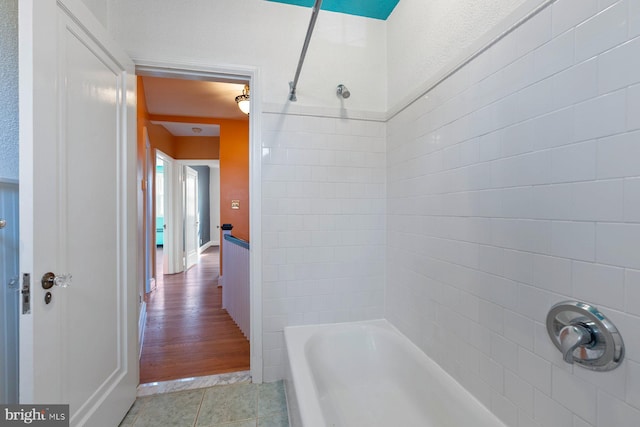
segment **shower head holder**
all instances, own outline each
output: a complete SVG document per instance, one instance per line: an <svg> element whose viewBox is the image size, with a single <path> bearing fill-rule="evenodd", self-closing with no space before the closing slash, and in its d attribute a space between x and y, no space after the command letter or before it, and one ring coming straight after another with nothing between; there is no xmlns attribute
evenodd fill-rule
<svg viewBox="0 0 640 427"><path fill-rule="evenodd" d="M340 84L337 86L337 90L336 92L337 96L342 98L345 99L349 98L350 96L350 92L344 84Z"/></svg>

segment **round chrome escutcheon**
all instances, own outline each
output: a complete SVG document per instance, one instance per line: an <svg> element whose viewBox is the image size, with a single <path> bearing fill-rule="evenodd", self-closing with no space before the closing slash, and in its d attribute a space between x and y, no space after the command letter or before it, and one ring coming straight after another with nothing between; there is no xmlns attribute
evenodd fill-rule
<svg viewBox="0 0 640 427"><path fill-rule="evenodd" d="M607 371L615 368L622 362L624 355L624 344L621 336L616 327L599 311L592 305L576 301L565 301L554 305L547 315L546 324L548 333L555 346L562 352L568 347L562 341L565 334L560 333L567 327L578 326L580 330L585 331L590 334L589 342L583 345L578 345L573 349L566 350L568 355L565 360L570 360L588 369L599 371Z"/></svg>

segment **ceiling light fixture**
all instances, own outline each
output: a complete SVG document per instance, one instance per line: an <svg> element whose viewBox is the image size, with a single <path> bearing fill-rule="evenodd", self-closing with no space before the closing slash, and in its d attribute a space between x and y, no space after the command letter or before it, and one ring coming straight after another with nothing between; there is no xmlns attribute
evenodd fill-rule
<svg viewBox="0 0 640 427"><path fill-rule="evenodd" d="M202 132L202 128L198 127L192 127L192 131L196 134L198 134Z"/></svg>
<svg viewBox="0 0 640 427"><path fill-rule="evenodd" d="M245 84L242 95L236 96L235 100L239 108L243 113L248 115L250 111L250 89L248 84Z"/></svg>

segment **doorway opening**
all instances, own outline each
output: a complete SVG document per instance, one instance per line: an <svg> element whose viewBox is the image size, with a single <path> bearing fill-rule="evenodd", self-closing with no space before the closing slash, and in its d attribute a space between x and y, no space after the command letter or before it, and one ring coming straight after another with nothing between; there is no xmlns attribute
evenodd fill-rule
<svg viewBox="0 0 640 427"><path fill-rule="evenodd" d="M249 161L250 129L247 115L228 117L216 110L216 94L232 100L250 79L216 75L176 75L172 72L138 67L138 103L138 124L147 128L153 161L146 191L152 196L147 208L155 210L143 234L152 235L154 244L147 247L144 259L150 259L154 288L143 294L146 305L146 324L141 355L141 383L250 370L255 381L261 381L261 366L251 366L253 349L221 305L223 289L218 286L220 267L220 225L230 218L215 196L205 202L201 200L201 194L214 195L218 186L217 196L224 203L227 197L244 199L245 217L231 217L231 222L241 233L246 229L243 239L249 240ZM238 145L237 129L244 127L244 161L245 169L244 196L225 195L225 168L234 169L233 159L225 158L226 144ZM182 95L189 94L196 85L200 87L197 100L185 101ZM210 99L205 115L197 112L201 99ZM211 128L217 128L218 134L210 134ZM218 157L214 151L217 137ZM154 370L163 374L147 374ZM211 84L218 85L211 93ZM157 89L164 85L164 91Z"/></svg>

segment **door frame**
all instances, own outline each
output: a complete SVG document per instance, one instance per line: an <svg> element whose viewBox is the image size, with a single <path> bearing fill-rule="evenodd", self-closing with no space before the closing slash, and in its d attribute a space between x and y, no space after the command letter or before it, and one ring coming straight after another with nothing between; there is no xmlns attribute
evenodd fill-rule
<svg viewBox="0 0 640 427"><path fill-rule="evenodd" d="M143 136L145 147L144 151L145 157L144 198L145 196L144 205L145 219L143 227L145 256L144 267L144 289L146 294L155 288L155 277L151 261L154 256L151 250L155 250L155 221L153 217L154 210L152 201L154 196L155 186L153 176L155 173L153 158L154 154L152 149L147 127L143 126Z"/></svg>
<svg viewBox="0 0 640 427"><path fill-rule="evenodd" d="M183 166L207 166L210 170L210 174L212 169L218 169L218 179L219 177L220 160L200 159L175 159L176 164ZM219 224L216 229L212 221L210 227L211 239L210 243L214 242L213 237L213 232L220 233ZM218 210L217 215L218 223L220 218L220 201L219 203L220 195L219 185L216 192ZM212 193L211 186L209 192L210 198L210 208L212 205L213 201L211 197ZM207 248L206 244L205 246L199 246L200 253ZM216 244L212 244L209 246L220 246L219 236ZM213 211L210 209L210 220L213 219ZM209 184L211 184L211 174L210 177Z"/></svg>
<svg viewBox="0 0 640 427"><path fill-rule="evenodd" d="M199 208L198 187L199 172L187 165L181 167L183 175L182 196L183 215L182 219L183 229L183 258L184 272L197 264L200 253L198 237ZM189 202L190 191L189 184L189 179L193 179L195 196L193 202ZM190 206L194 208L194 223L190 225L189 214ZM193 237L193 248L188 244L190 237ZM193 225L193 230L188 229ZM193 262L190 258L194 258Z"/></svg>
<svg viewBox="0 0 640 427"><path fill-rule="evenodd" d="M219 160L196 159L192 160L174 159L158 149L155 149L156 167L158 158L165 164L164 177L164 223L166 227L164 231L163 268L163 274L173 274L185 271L184 264L184 233L180 225L184 220L184 202L183 173L182 166L207 166L211 169L219 169ZM156 272L158 259L150 269ZM157 196L157 189L154 185L154 201ZM200 253L202 249L198 244L198 250ZM219 200L219 188L216 196ZM155 202L148 205L155 206ZM153 218L155 223L157 216ZM155 246L150 250L155 250Z"/></svg>
<svg viewBox="0 0 640 427"><path fill-rule="evenodd" d="M251 102L251 109L249 117L249 195L250 205L249 220L251 233L250 258L250 315L251 331L249 339L250 343L250 369L253 383L263 383L263 358L262 297L262 266L261 189L262 174L261 169L262 149L260 144L262 107L260 102ZM175 78L193 80L237 81L241 80L250 83L252 100L260 100L262 92L260 72L258 67L213 64L204 62L190 62L186 63L179 59L171 59L153 60L134 57L132 59L136 66L136 75Z"/></svg>

